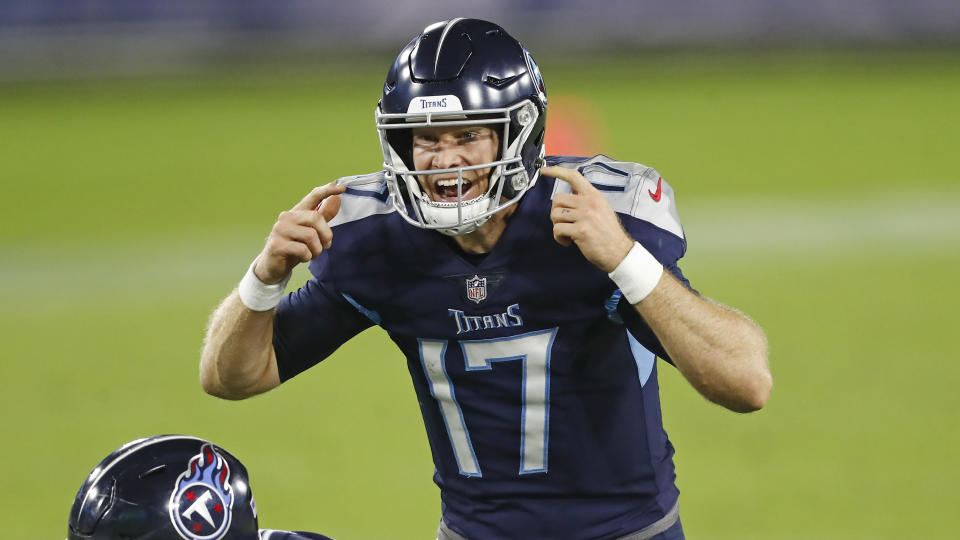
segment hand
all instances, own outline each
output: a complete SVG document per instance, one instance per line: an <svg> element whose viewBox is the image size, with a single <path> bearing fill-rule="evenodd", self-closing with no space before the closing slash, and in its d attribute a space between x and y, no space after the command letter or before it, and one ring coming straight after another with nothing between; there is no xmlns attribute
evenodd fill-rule
<svg viewBox="0 0 960 540"><path fill-rule="evenodd" d="M616 214L601 192L597 189L576 170L555 166L541 168L541 173L569 183L572 188L572 194L559 193L554 196L550 218L554 224L553 231L555 240L562 245L567 246L575 243L585 258L602 270L609 273L616 268L633 246L633 241L623 228Z"/></svg>
<svg viewBox="0 0 960 540"><path fill-rule="evenodd" d="M347 187L334 182L315 188L295 206L288 211L281 212L257 261L254 272L258 279L266 284L278 283L287 277L298 263L310 261L332 245L333 233L327 222L337 214L340 206L339 194L343 193Z"/></svg>

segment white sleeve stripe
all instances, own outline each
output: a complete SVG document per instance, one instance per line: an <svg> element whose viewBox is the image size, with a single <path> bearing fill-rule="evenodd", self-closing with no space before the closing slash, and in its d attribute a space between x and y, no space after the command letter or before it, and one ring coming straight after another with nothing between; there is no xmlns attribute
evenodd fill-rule
<svg viewBox="0 0 960 540"><path fill-rule="evenodd" d="M682 239L685 238L675 203L674 191L655 169L638 163L620 162L603 155L598 155L585 162L581 161L559 162L555 165L578 170L589 181L602 192L615 211L649 223ZM572 193L571 187L566 182L556 181L550 199L559 193ZM629 175L625 177L617 173Z"/></svg>
<svg viewBox="0 0 960 540"><path fill-rule="evenodd" d="M360 220L371 216L391 213L396 210L389 196L385 201L381 200L387 187L383 172L370 174L338 179L337 183L346 184L354 193L345 193L341 195L341 207L338 213L328 224L332 227ZM371 194L367 197L365 193Z"/></svg>

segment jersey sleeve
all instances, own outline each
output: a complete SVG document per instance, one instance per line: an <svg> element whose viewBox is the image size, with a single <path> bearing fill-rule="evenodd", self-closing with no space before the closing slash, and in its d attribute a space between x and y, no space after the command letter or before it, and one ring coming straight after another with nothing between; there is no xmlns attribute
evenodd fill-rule
<svg viewBox="0 0 960 540"><path fill-rule="evenodd" d="M648 350L673 365L672 360L652 330L643 318L630 303L621 297L617 305L617 313L635 339ZM665 271L669 271L680 281L689 288L689 283L677 265L669 266L665 265ZM694 293L698 292L691 288Z"/></svg>
<svg viewBox="0 0 960 540"><path fill-rule="evenodd" d="M679 261L686 252L687 243L676 205L674 191L655 168L638 163L618 161L603 155L598 155L591 158L580 158L565 156L550 156L547 163L577 170L596 188L602 192L630 236L645 248L671 273L685 286L697 294L679 268ZM616 313L639 343L659 357L673 363L656 336L636 310L621 295L616 305ZM553 194L571 192L571 188L567 182L555 182Z"/></svg>
<svg viewBox="0 0 960 540"><path fill-rule="evenodd" d="M616 163L610 168L630 174L623 181L623 191L608 195L611 204L618 213L627 232L646 249L672 274L685 286L696 293L680 269L679 262L684 255L687 247L686 239L676 206L674 191L656 169L635 163ZM646 322L629 302L621 298L617 306L618 313L633 336L646 348L661 358L671 363L672 361L660 342Z"/></svg>
<svg viewBox="0 0 960 540"><path fill-rule="evenodd" d="M369 263L370 253L378 251L386 241L382 232L384 221L393 211L393 205L388 202L389 194L384 176L382 172L338 179L337 183L350 184L341 198L341 205L337 214L328 222L336 238L336 250L325 250L308 265L313 278L297 291L285 297L279 305L274 327L274 347L281 381L285 381L318 363L354 336L380 321L377 313L368 310L354 300L358 290L365 290L369 284L362 279L364 266Z"/></svg>
<svg viewBox="0 0 960 540"><path fill-rule="evenodd" d="M281 299L274 322L273 344L277 359L278 369L281 381L285 381L311 367L327 357L349 339L372 325L373 323L330 286L316 276L298 290Z"/></svg>

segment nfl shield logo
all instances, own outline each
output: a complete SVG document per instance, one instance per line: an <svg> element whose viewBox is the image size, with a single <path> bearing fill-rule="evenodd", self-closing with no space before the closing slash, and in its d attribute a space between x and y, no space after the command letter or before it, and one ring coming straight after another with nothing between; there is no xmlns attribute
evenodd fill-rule
<svg viewBox="0 0 960 540"><path fill-rule="evenodd" d="M479 304L479 303L487 298L487 281L486 277L481 278L477 274L474 277L466 279L466 288L467 298L472 301Z"/></svg>

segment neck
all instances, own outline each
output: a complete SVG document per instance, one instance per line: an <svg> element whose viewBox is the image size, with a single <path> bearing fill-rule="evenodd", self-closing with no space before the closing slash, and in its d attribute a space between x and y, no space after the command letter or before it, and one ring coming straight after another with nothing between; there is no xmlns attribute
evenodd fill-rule
<svg viewBox="0 0 960 540"><path fill-rule="evenodd" d="M502 236L510 217L516 208L516 205L512 205L495 214L485 223L472 233L452 237L459 247L466 253L477 254L487 253L491 251Z"/></svg>

